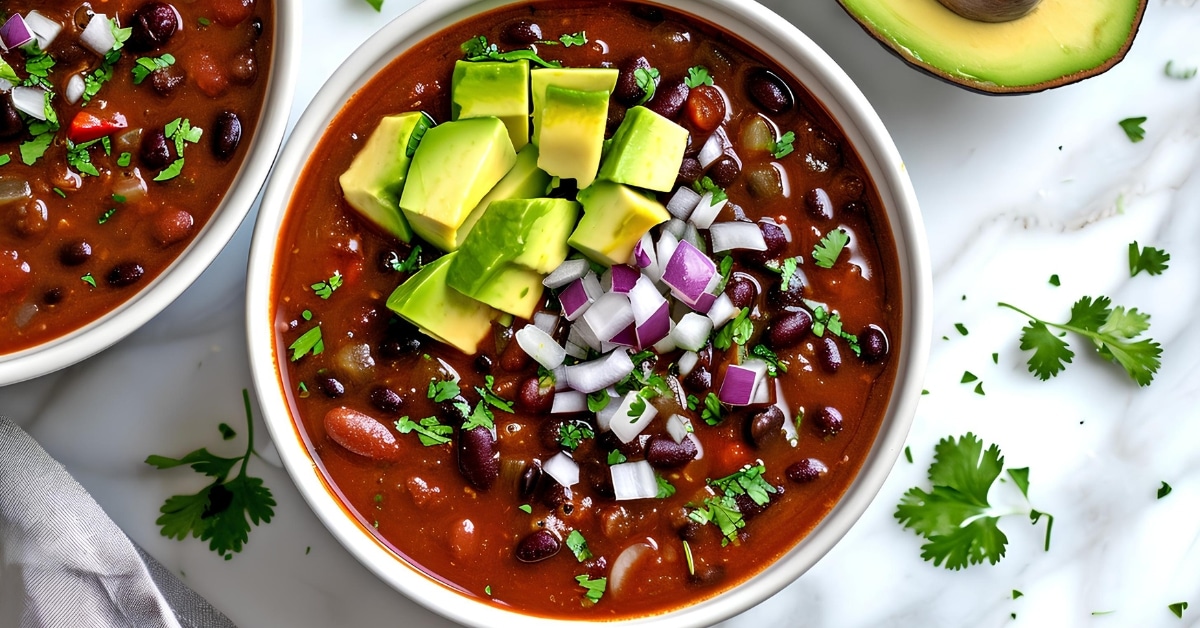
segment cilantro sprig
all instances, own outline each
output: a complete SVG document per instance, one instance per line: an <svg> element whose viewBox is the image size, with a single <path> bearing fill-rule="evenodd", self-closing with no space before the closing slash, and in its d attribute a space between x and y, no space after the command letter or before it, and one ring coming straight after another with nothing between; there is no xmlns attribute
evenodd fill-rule
<svg viewBox="0 0 1200 628"><path fill-rule="evenodd" d="M576 450L583 441L594 437L594 433L592 429L586 425L582 425L570 422L561 423L558 439L561 446L571 451Z"/></svg>
<svg viewBox="0 0 1200 628"><path fill-rule="evenodd" d="M1044 549L1048 552L1054 516L1032 509L1015 512L996 512L988 501L989 490L1004 470L1004 459L997 445L993 444L985 451L981 440L971 432L956 439L952 437L943 438L935 448L935 458L928 471L931 490L913 487L904 494L894 515L902 526L912 530L927 541L921 546L922 558L946 569L957 570L986 561L994 565L1005 556L1008 540L997 524L1002 517L1017 514L1026 515L1034 525L1043 517L1047 517L1047 524ZM1028 503L1029 468L1008 469L1008 475Z"/></svg>
<svg viewBox="0 0 1200 628"><path fill-rule="evenodd" d="M833 267L844 248L849 244L850 237L843 229L839 228L827 233L814 248L812 255L817 266L828 269Z"/></svg>
<svg viewBox="0 0 1200 628"><path fill-rule="evenodd" d="M1149 246L1141 247L1135 241L1130 243L1128 250L1130 276L1132 277L1143 271L1152 276L1160 275L1167 269L1171 256L1164 250Z"/></svg>
<svg viewBox="0 0 1200 628"><path fill-rule="evenodd" d="M567 546L575 556L578 562L583 562L592 558L593 555L589 548L586 540L582 533L577 530L572 530L565 540Z"/></svg>
<svg viewBox="0 0 1200 628"><path fill-rule="evenodd" d="M269 523L274 515L276 503L270 490L261 479L248 475L247 466L254 449L253 418L248 390L243 390L247 427L247 446L244 455L231 458L216 456L203 447L177 459L155 455L148 456L145 463L161 470L186 466L214 480L195 494L171 496L160 509L161 515L156 521L164 537L184 540L188 535L209 542L209 548L228 560L245 545L253 525ZM235 466L240 466L237 474L230 477Z"/></svg>
<svg viewBox="0 0 1200 628"><path fill-rule="evenodd" d="M1038 318L1012 305L1002 302L998 305L1015 311L1029 318L1029 323L1022 329L1020 349L1034 352L1028 360L1029 371L1045 381L1061 372L1072 360L1075 354L1064 339L1053 330L1076 333L1090 339L1096 352L1102 357L1123 367L1131 378L1141 386L1148 386L1161 365L1161 345L1150 338L1136 339L1150 328L1150 315L1139 312L1136 308L1128 309L1121 306L1112 306L1111 299L1105 296L1094 297L1081 297L1072 307L1069 320L1063 324L1049 322Z"/></svg>
<svg viewBox="0 0 1200 628"><path fill-rule="evenodd" d="M1144 116L1133 117L1120 120L1118 124L1125 132L1131 142L1135 143L1143 141L1145 136L1145 132L1142 126L1148 119Z"/></svg>
<svg viewBox="0 0 1200 628"><path fill-rule="evenodd" d="M713 86L714 82L707 68L703 66L695 66L688 69L687 77L685 79L685 83L691 90L703 85Z"/></svg>
<svg viewBox="0 0 1200 628"><path fill-rule="evenodd" d="M185 150L187 145L198 143L203 135L203 128L192 126L188 118L176 118L165 125L164 130L166 137L174 143L177 158L154 178L154 181L161 182L176 178L180 175L185 164Z"/></svg>
<svg viewBox="0 0 1200 628"><path fill-rule="evenodd" d="M133 76L133 84L139 85L154 72L158 70L170 67L175 64L175 58L170 54L164 54L159 57L141 57L137 59L131 71Z"/></svg>
<svg viewBox="0 0 1200 628"><path fill-rule="evenodd" d="M637 104L641 105L653 98L657 85L657 81L660 77L660 72L655 68L642 68L640 67L634 70L634 76L637 86L642 90L644 94Z"/></svg>
<svg viewBox="0 0 1200 628"><path fill-rule="evenodd" d="M467 61L501 61L508 62L522 60L527 60L543 67L554 68L561 67L561 63L554 61L545 61L533 51L528 49L520 49L504 52L500 52L496 44L488 42L487 38L481 35L464 42L460 47Z"/></svg>
<svg viewBox="0 0 1200 628"><path fill-rule="evenodd" d="M430 416L422 419L418 422L405 415L399 419L395 425L397 430L403 434L416 433L421 443L426 447L446 444L451 441L450 436L453 432L452 426L442 424L436 416Z"/></svg>
<svg viewBox="0 0 1200 628"><path fill-rule="evenodd" d="M769 146L769 151L775 159L781 159L794 151L795 132L791 131L787 131L777 140L772 140Z"/></svg>
<svg viewBox="0 0 1200 628"><path fill-rule="evenodd" d="M339 271L335 271L334 274L325 280L311 284L310 287L318 297L324 300L329 299L335 291L343 285L344 280Z"/></svg>

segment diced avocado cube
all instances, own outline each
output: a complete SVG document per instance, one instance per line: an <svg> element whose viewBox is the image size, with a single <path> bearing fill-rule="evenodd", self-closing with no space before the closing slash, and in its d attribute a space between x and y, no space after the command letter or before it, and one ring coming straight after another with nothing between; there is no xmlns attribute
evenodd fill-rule
<svg viewBox="0 0 1200 628"><path fill-rule="evenodd" d="M346 202L366 218L390 234L406 242L411 239L412 231L400 208L400 197L417 143L434 122L425 114L418 111L383 117L339 180Z"/></svg>
<svg viewBox="0 0 1200 628"><path fill-rule="evenodd" d="M474 354L479 344L491 330L491 321L501 315L496 310L480 302L465 296L447 286L445 277L457 253L450 253L426 265L393 291L387 301L387 307L398 315L417 326L422 332L438 341L451 345L468 354Z"/></svg>
<svg viewBox="0 0 1200 628"><path fill-rule="evenodd" d="M578 218L580 209L578 203L565 199L536 198L494 201L484 213L457 253L447 277L447 284L464 294L498 309L522 318L530 318L542 299L544 275L556 268L564 261L568 252L567 239Z"/></svg>
<svg viewBox="0 0 1200 628"><path fill-rule="evenodd" d="M528 144L518 152L516 163L504 177L479 203L463 223L457 232L456 241L457 246L461 247L465 239L484 212L491 203L498 200L534 198L544 195L552 179L549 174L538 168L538 150L536 145Z"/></svg>
<svg viewBox="0 0 1200 628"><path fill-rule="evenodd" d="M627 111L625 118L614 134L612 142L597 177L645 189L667 192L673 188L677 180L688 138L688 130L651 110L641 106L635 106Z"/></svg>
<svg viewBox="0 0 1200 628"><path fill-rule="evenodd" d="M580 251L595 262L610 266L628 262L635 245L650 228L669 219L670 215L661 203L622 184L601 180L578 192L578 201L583 204L584 215L568 240L568 244Z"/></svg>
<svg viewBox="0 0 1200 628"><path fill-rule="evenodd" d="M551 85L581 91L604 91L610 94L614 90L619 73L617 69L605 68L538 68L532 70L530 80L533 109L533 142L540 145L541 116L547 89Z"/></svg>
<svg viewBox="0 0 1200 628"><path fill-rule="evenodd" d="M604 136L607 120L609 93L604 91L580 91L551 85L547 88L541 118L542 132L539 145L539 167L554 176L576 180L579 188L585 188L595 179L603 152Z"/></svg>
<svg viewBox="0 0 1200 628"><path fill-rule="evenodd" d="M514 62L471 62L460 60L455 63L451 86L451 108L453 120L486 117L497 117L506 125L513 147L518 151L529 142L530 106L529 96L530 82L529 62L525 59Z"/></svg>
<svg viewBox="0 0 1200 628"><path fill-rule="evenodd" d="M516 155L504 124L498 118L488 117L446 122L427 131L412 160L400 202L400 206L415 233L443 251L454 251L457 246L457 232L480 201L507 173L516 162Z"/></svg>

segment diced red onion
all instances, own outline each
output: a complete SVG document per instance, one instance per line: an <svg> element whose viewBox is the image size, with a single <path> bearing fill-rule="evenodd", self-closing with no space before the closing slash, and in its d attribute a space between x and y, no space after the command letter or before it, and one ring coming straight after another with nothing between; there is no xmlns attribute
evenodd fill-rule
<svg viewBox="0 0 1200 628"><path fill-rule="evenodd" d="M39 87L27 87L22 86L13 88L11 95L11 99L14 107L20 111L38 120L46 121L46 91Z"/></svg>
<svg viewBox="0 0 1200 628"><path fill-rule="evenodd" d="M609 403L602 409L596 413L596 418L597 428L602 431L607 431L610 429L611 419L616 413L620 406L620 395L611 387L607 387L605 391L609 399Z"/></svg>
<svg viewBox="0 0 1200 628"><path fill-rule="evenodd" d="M736 249L744 249L756 251L765 251L767 247L762 232L756 223L736 221L713 223L709 228L709 232L712 242L713 253Z"/></svg>
<svg viewBox="0 0 1200 628"><path fill-rule="evenodd" d="M667 301L658 291L649 277L640 276L629 293L629 298L636 328L636 344L640 349L655 344L670 332L670 324L669 307Z"/></svg>
<svg viewBox="0 0 1200 628"><path fill-rule="evenodd" d="M13 14L0 28L0 41L3 45L5 51L22 47L35 40L35 36L23 17L18 14Z"/></svg>
<svg viewBox="0 0 1200 628"><path fill-rule="evenodd" d="M546 333L552 335L556 330L559 316L551 312L539 311L534 314L533 319L533 324Z"/></svg>
<svg viewBox="0 0 1200 628"><path fill-rule="evenodd" d="M618 409L610 419L610 430L624 443L629 443L641 433L657 415L657 408L640 396L637 390L628 392L622 399ZM640 404L645 406L640 414L634 412L634 406Z"/></svg>
<svg viewBox="0 0 1200 628"><path fill-rule="evenodd" d="M696 247L688 242L680 242L665 266L662 281L671 288L671 292L679 299L689 305L695 305L703 294L712 284L715 277L719 277L715 263Z"/></svg>
<svg viewBox="0 0 1200 628"><path fill-rule="evenodd" d="M527 325L516 332L515 339L524 351L544 368L551 370L563 364L566 354L565 349L556 342L553 337L535 325Z"/></svg>
<svg viewBox="0 0 1200 628"><path fill-rule="evenodd" d="M39 48L44 51L48 49L50 45L56 38L62 29L62 25L36 11L31 11L25 15L25 22L36 38Z"/></svg>
<svg viewBox="0 0 1200 628"><path fill-rule="evenodd" d="M577 279L559 294L559 298L565 318L569 321L574 321L584 314L602 293L598 278L593 272L588 271L582 278Z"/></svg>
<svg viewBox="0 0 1200 628"><path fill-rule="evenodd" d="M629 293L641 275L639 271L629 266L623 265L614 265L605 271L604 275L601 278L601 287L606 292Z"/></svg>
<svg viewBox="0 0 1200 628"><path fill-rule="evenodd" d="M636 327L634 323L630 323L627 327L616 334L610 341L612 344L627 347L639 347L636 331Z"/></svg>
<svg viewBox="0 0 1200 628"><path fill-rule="evenodd" d="M736 406L746 406L754 402L757 389L765 377L766 373L766 363L758 360L749 360L739 365L732 364L727 367L718 394L719 401Z"/></svg>
<svg viewBox="0 0 1200 628"><path fill-rule="evenodd" d="M83 77L79 74L73 74L68 80L64 95L68 103L75 104L79 102L85 90L86 85Z"/></svg>
<svg viewBox="0 0 1200 628"><path fill-rule="evenodd" d="M723 293L716 297L713 303L706 313L708 317L713 323L714 329L718 329L722 326L735 318L740 311L733 305L729 297Z"/></svg>
<svg viewBox="0 0 1200 628"><path fill-rule="evenodd" d="M636 243L629 263L635 267L643 269L654 263L654 244L650 232L646 232Z"/></svg>
<svg viewBox="0 0 1200 628"><path fill-rule="evenodd" d="M674 330L674 322L668 318L668 334L652 345L654 351L661 355L673 352L678 348L670 332Z"/></svg>
<svg viewBox="0 0 1200 628"><path fill-rule="evenodd" d="M799 442L799 438L797 429L792 417L793 417L791 410L784 396L782 384L777 377L773 381L776 393L776 401L774 405L780 410L784 418L782 429L789 443L793 448L798 446Z"/></svg>
<svg viewBox="0 0 1200 628"><path fill-rule="evenodd" d="M590 265L586 259L568 259L561 264L543 280L543 285L552 289L556 289L566 285L571 282L581 278L588 274L590 269Z"/></svg>
<svg viewBox="0 0 1200 628"><path fill-rule="evenodd" d="M676 443L680 443L692 431L690 419L678 414L673 414L668 419L666 423L666 429L668 433Z"/></svg>
<svg viewBox="0 0 1200 628"><path fill-rule="evenodd" d="M674 217L681 220L687 220L693 211L697 206L701 195L689 187L685 186L679 186L666 205L666 209Z"/></svg>
<svg viewBox="0 0 1200 628"><path fill-rule="evenodd" d="M551 412L553 414L560 414L584 412L588 410L587 401L587 397L584 393L567 389L569 390L556 391L553 398Z"/></svg>
<svg viewBox="0 0 1200 628"><path fill-rule="evenodd" d="M711 290L716 288L710 285L710 289L703 294L694 306L692 306L695 311L701 313L707 313L715 302L717 297ZM714 278L714 283L719 280L719 276Z"/></svg>
<svg viewBox="0 0 1200 628"><path fill-rule="evenodd" d="M689 312L679 319L671 333L677 347L692 351L698 351L704 347L713 328L712 321L705 316L693 312Z"/></svg>
<svg viewBox="0 0 1200 628"><path fill-rule="evenodd" d="M724 151L724 142L719 133L714 132L706 140L698 154L697 158L702 168L706 169L723 155Z"/></svg>
<svg viewBox="0 0 1200 628"><path fill-rule="evenodd" d="M615 499L619 501L626 500L656 498L658 491L658 482L653 468L646 460L621 463L610 467L613 488ZM617 564L614 561L614 572ZM625 555L623 551L621 558Z"/></svg>
<svg viewBox="0 0 1200 628"><path fill-rule="evenodd" d="M702 196L696 208L688 219L690 223L701 229L708 229L728 202L727 198L713 204L711 192L706 192Z"/></svg>
<svg viewBox="0 0 1200 628"><path fill-rule="evenodd" d="M112 23L104 13L94 13L87 25L80 35L80 40L83 45L98 55L103 56L113 49L116 44L116 39L113 33Z"/></svg>
<svg viewBox="0 0 1200 628"><path fill-rule="evenodd" d="M601 295L583 315L583 319L601 341L611 341L623 330L634 322L634 315L627 295L609 292Z"/></svg>
<svg viewBox="0 0 1200 628"><path fill-rule="evenodd" d="M622 348L597 359L572 365L566 367L566 379L572 389L585 393L591 393L615 384L633 372L634 366L627 352Z"/></svg>
<svg viewBox="0 0 1200 628"><path fill-rule="evenodd" d="M542 464L542 470L553 478L562 486L569 488L578 482L580 473L578 464L568 455L564 452L560 452Z"/></svg>
<svg viewBox="0 0 1200 628"><path fill-rule="evenodd" d="M659 237L656 243L656 254L660 270L658 278L650 277L660 282L663 273L668 262L674 254L679 242L678 238L668 232L664 231Z"/></svg>
<svg viewBox="0 0 1200 628"><path fill-rule="evenodd" d="M680 377L687 377L698 362L699 357L697 353L689 350L684 352L678 359L676 363Z"/></svg>

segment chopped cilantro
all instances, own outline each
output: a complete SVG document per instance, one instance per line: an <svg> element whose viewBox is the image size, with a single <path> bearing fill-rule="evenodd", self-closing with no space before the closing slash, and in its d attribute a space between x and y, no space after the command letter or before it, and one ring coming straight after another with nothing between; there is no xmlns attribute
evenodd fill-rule
<svg viewBox="0 0 1200 628"><path fill-rule="evenodd" d="M905 457L908 463L913 463L913 458L910 447L906 445L904 452Z"/></svg>
<svg viewBox="0 0 1200 628"><path fill-rule="evenodd" d="M634 70L634 76L637 86L642 90L644 94L637 104L640 105L652 99L656 90L657 81L660 77L660 72L655 68L642 68L640 67Z"/></svg>
<svg viewBox="0 0 1200 628"><path fill-rule="evenodd" d="M531 50L521 49L504 52L500 52L495 44L489 44L485 36L478 36L463 43L460 47L467 61L516 61L524 59L543 67L561 67L561 63L554 61L546 61Z"/></svg>
<svg viewBox="0 0 1200 628"><path fill-rule="evenodd" d="M218 428L222 436L223 440L231 440L236 437L236 431L230 426L226 423L223 422L218 425Z"/></svg>
<svg viewBox="0 0 1200 628"><path fill-rule="evenodd" d="M1164 480L1161 485L1157 491L1157 499L1162 499L1168 495L1172 492L1172 487L1167 483Z"/></svg>
<svg viewBox="0 0 1200 628"><path fill-rule="evenodd" d="M575 556L578 562L583 562L592 558L593 554L589 549L585 537L577 530L572 530L565 540L565 544L572 552Z"/></svg>
<svg viewBox="0 0 1200 628"><path fill-rule="evenodd" d="M623 453L618 450L612 450L607 455L607 462L610 466L627 462L627 457Z"/></svg>
<svg viewBox="0 0 1200 628"><path fill-rule="evenodd" d="M1061 281L1058 274L1052 274L1049 279L1049 284L1053 286L1057 287L1061 286Z"/></svg>
<svg viewBox="0 0 1200 628"><path fill-rule="evenodd" d="M291 361L296 361L308 354L317 355L321 354L324 350L321 328L319 324L304 333L292 343L289 347L292 351Z"/></svg>
<svg viewBox="0 0 1200 628"><path fill-rule="evenodd" d="M982 396L986 394L985 393L983 387L983 381L979 381L974 388L974 393Z"/></svg>
<svg viewBox="0 0 1200 628"><path fill-rule="evenodd" d="M1174 603L1169 605L1168 608L1177 618L1182 618L1183 611L1188 608L1188 601Z"/></svg>
<svg viewBox="0 0 1200 628"><path fill-rule="evenodd" d="M21 80L16 73L15 69L4 60L0 58L0 80L4 80L15 85L20 84Z"/></svg>
<svg viewBox="0 0 1200 628"><path fill-rule="evenodd" d="M30 87L40 87L49 91L53 90L53 85L49 79L50 73L56 63L55 59L46 52L39 51L35 54L27 56L25 66L27 77L20 85Z"/></svg>
<svg viewBox="0 0 1200 628"><path fill-rule="evenodd" d="M727 350L735 343L741 346L748 342L754 331L754 326L750 318L750 308L741 309L732 322L728 323L716 332L713 338L713 347L722 350Z"/></svg>
<svg viewBox="0 0 1200 628"><path fill-rule="evenodd" d="M656 474L657 489L656 498L659 499L666 499L672 497L676 492L675 487L664 477L660 474Z"/></svg>
<svg viewBox="0 0 1200 628"><path fill-rule="evenodd" d="M532 512L532 506L528 504L524 504L520 506L519 505L518 509L527 514L531 514Z"/></svg>
<svg viewBox="0 0 1200 628"><path fill-rule="evenodd" d="M955 323L955 327L959 333L963 336L967 336L969 332L965 325L961 323Z"/></svg>
<svg viewBox="0 0 1200 628"><path fill-rule="evenodd" d="M1017 599L1023 596L1024 595L1021 591L1014 589L1012 591L1012 599Z"/></svg>
<svg viewBox="0 0 1200 628"><path fill-rule="evenodd" d="M791 131L787 131L777 141L773 140L769 146L769 152L777 159L781 159L794 151L793 144L795 140L795 134Z"/></svg>
<svg viewBox="0 0 1200 628"><path fill-rule="evenodd" d="M53 187L52 190L54 193L62 198L66 198L66 192L62 190L63 189L57 187Z"/></svg>
<svg viewBox="0 0 1200 628"><path fill-rule="evenodd" d="M1160 275L1167 270L1171 255L1163 250L1149 246L1139 248L1138 242L1134 241L1129 244L1128 252L1130 275L1132 277L1143 271L1152 276Z"/></svg>
<svg viewBox="0 0 1200 628"><path fill-rule="evenodd" d="M461 427L464 430L469 430L481 427L491 430L495 427L494 420L494 416L487 406L484 402L478 402L470 413Z"/></svg>
<svg viewBox="0 0 1200 628"><path fill-rule="evenodd" d="M211 20L202 16L197 19L197 22L200 28L204 28L211 25ZM365 0L374 6L377 2L379 6L382 6L382 0Z"/></svg>
<svg viewBox="0 0 1200 628"><path fill-rule="evenodd" d="M1126 118L1118 122L1119 125L1127 135L1131 142L1137 143L1144 140L1145 132L1141 125L1146 122L1147 118L1146 116Z"/></svg>
<svg viewBox="0 0 1200 628"><path fill-rule="evenodd" d="M630 408L627 413L630 418L630 423L636 422L645 412L647 408L647 403L645 398L640 394L638 394L630 405Z"/></svg>
<svg viewBox="0 0 1200 628"><path fill-rule="evenodd" d="M461 393L461 389L457 381L453 380L431 380L427 390L427 397L437 403L441 403L452 399Z"/></svg>
<svg viewBox="0 0 1200 628"><path fill-rule="evenodd" d="M106 210L98 219L98 224L105 224L117 211L117 207L113 207Z"/></svg>
<svg viewBox="0 0 1200 628"><path fill-rule="evenodd" d="M694 66L688 69L687 77L685 79L685 83L690 89L694 89L702 85L707 85L712 86L714 82L706 67L702 66Z"/></svg>
<svg viewBox="0 0 1200 628"><path fill-rule="evenodd" d="M403 416L394 425L400 433L405 434L416 432L421 443L426 447L446 444L451 441L450 436L453 432L452 426L442 424L435 415L421 419L418 423L413 421L407 416Z"/></svg>
<svg viewBox="0 0 1200 628"><path fill-rule="evenodd" d="M88 284L93 288L97 287L96 281L90 272L80 277L82 281Z"/></svg>
<svg viewBox="0 0 1200 628"><path fill-rule="evenodd" d="M585 596L587 600L594 604L599 602L603 595L606 588L607 578L603 577L594 579L590 579L586 573L575 577L578 584L586 590Z"/></svg>
<svg viewBox="0 0 1200 628"><path fill-rule="evenodd" d="M301 318L306 321L311 321L313 317L312 311L305 309L301 314Z"/></svg>
<svg viewBox="0 0 1200 628"><path fill-rule="evenodd" d="M790 257L783 260L781 266L781 289L785 290L790 287L791 282L801 260L799 257Z"/></svg>
<svg viewBox="0 0 1200 628"><path fill-rule="evenodd" d="M368 4L378 12L381 12L382 7L384 0L365 0ZM207 26L208 20L204 18L200 18L202 21L202 25ZM488 591L488 592L490 596L490 591Z"/></svg>
<svg viewBox="0 0 1200 628"><path fill-rule="evenodd" d="M1164 67L1164 73L1167 77L1179 80L1187 80L1196 76L1198 71L1197 67L1193 66L1179 68L1175 68L1173 60L1169 60Z"/></svg>
<svg viewBox="0 0 1200 628"><path fill-rule="evenodd" d="M32 165L45 154L54 138L54 132L50 131L35 135L32 139L21 143L19 147L22 161L26 165Z"/></svg>
<svg viewBox="0 0 1200 628"><path fill-rule="evenodd" d="M755 346L751 349L750 353L766 362L767 366L767 375L773 377L778 377L780 373L787 373L787 368L786 364L780 361L778 356L775 352L765 345L760 344Z"/></svg>
<svg viewBox="0 0 1200 628"><path fill-rule="evenodd" d="M397 272L413 272L421 267L420 259L421 245L415 245L410 252L407 258L403 261L399 261L398 257L391 265L392 269Z"/></svg>
<svg viewBox="0 0 1200 628"><path fill-rule="evenodd" d="M701 411L701 417L706 424L714 426L722 422L722 407L719 399L715 393L709 392L703 400L704 407Z"/></svg>
<svg viewBox="0 0 1200 628"><path fill-rule="evenodd" d="M315 283L310 286L316 295L325 300L329 299L333 292L343 285L343 279L339 271L335 271L333 275L328 279L320 282Z"/></svg>
<svg viewBox="0 0 1200 628"><path fill-rule="evenodd" d="M587 403L589 411L595 413L599 412L608 406L611 400L611 399L606 391L604 389L587 394Z"/></svg>
<svg viewBox="0 0 1200 628"><path fill-rule="evenodd" d="M594 432L590 427L570 422L564 422L560 427L558 438L559 443L566 449L573 451L581 444L583 440L594 437Z"/></svg>
<svg viewBox="0 0 1200 628"><path fill-rule="evenodd" d="M968 371L964 371L963 375L959 383L968 383L977 381L979 378L972 373Z"/></svg>
<svg viewBox="0 0 1200 628"><path fill-rule="evenodd" d="M122 152L119 156L117 160L117 165L120 167L128 167L131 163L132 157L131 153L127 152Z"/></svg>
<svg viewBox="0 0 1200 628"><path fill-rule="evenodd" d="M185 118L176 118L165 125L164 130L165 134L169 140L173 141L176 151L177 159L155 177L154 181L166 181L179 176L185 164L184 156L186 145L198 143L202 137L203 129L191 126L189 119Z"/></svg>
<svg viewBox="0 0 1200 628"><path fill-rule="evenodd" d="M137 59L132 69L133 81L134 85L139 85L152 73L158 70L167 68L171 66L175 63L175 58L168 53L156 58L152 57L141 57Z"/></svg>
<svg viewBox="0 0 1200 628"><path fill-rule="evenodd" d="M565 47L571 47L572 45L579 46L587 44L588 42L585 31L581 31L573 34L565 34L560 37L559 40Z"/></svg>
<svg viewBox="0 0 1200 628"><path fill-rule="evenodd" d="M711 193L710 205L716 205L721 202L727 200L727 195L724 189L719 186L708 176L704 176L692 185L694 191L700 194Z"/></svg>
<svg viewBox="0 0 1200 628"><path fill-rule="evenodd" d="M745 526L745 520L733 497L725 495L719 495L712 497L706 498L701 507L692 509L688 515L691 520L702 525L713 524L718 527L722 535L722 547L737 540L737 531Z"/></svg>
<svg viewBox="0 0 1200 628"><path fill-rule="evenodd" d="M475 391L479 394L484 402L504 412L513 413L513 402L503 399L493 391L494 381L494 377L488 374L485 378L485 388L475 387Z"/></svg>
<svg viewBox="0 0 1200 628"><path fill-rule="evenodd" d="M719 489L728 496L747 495L759 506L766 506L769 502L771 493L776 493L777 489L762 477L765 472L765 466L761 463L754 466L748 465L736 472L726 477L709 481L711 485Z"/></svg>
<svg viewBox="0 0 1200 628"><path fill-rule="evenodd" d="M832 268L843 250L849 242L849 236L843 229L839 228L831 231L825 235L814 249L812 255L818 267L829 269Z"/></svg>

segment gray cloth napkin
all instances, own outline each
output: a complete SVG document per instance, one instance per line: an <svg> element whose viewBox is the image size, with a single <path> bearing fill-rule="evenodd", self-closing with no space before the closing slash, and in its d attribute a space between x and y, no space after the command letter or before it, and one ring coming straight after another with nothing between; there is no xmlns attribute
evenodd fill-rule
<svg viewBox="0 0 1200 628"><path fill-rule="evenodd" d="M0 419L0 627L95 627L233 628L233 623L127 538L82 486L29 435L7 419Z"/></svg>

